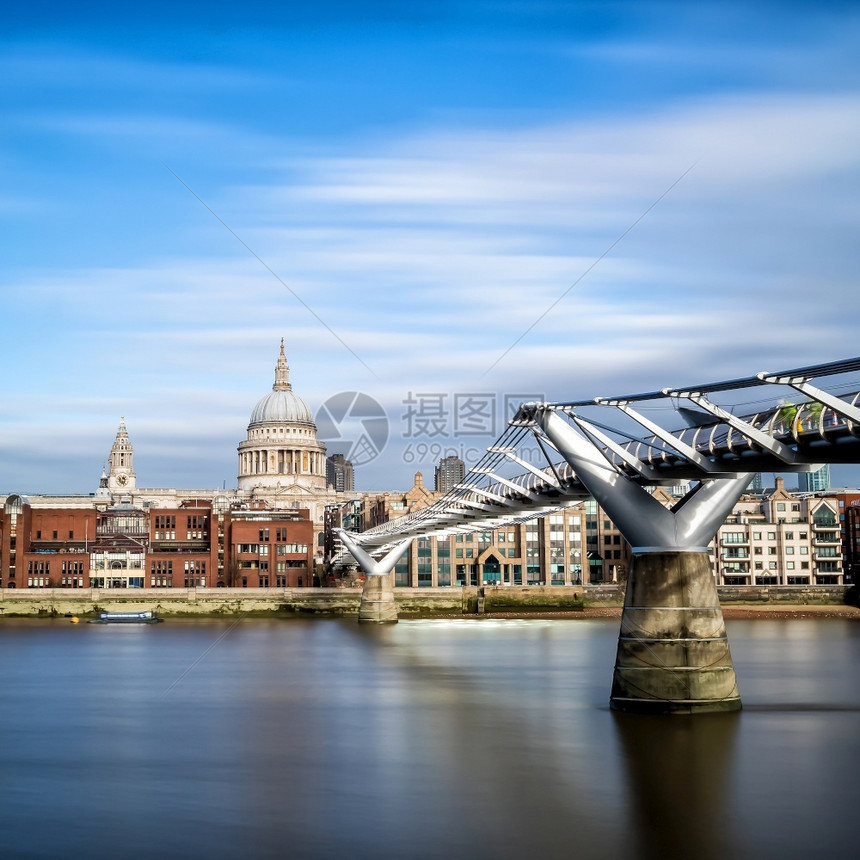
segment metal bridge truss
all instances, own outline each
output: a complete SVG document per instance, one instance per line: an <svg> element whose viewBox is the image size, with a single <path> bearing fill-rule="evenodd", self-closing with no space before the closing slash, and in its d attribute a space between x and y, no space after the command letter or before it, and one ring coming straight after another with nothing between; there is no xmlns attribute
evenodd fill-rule
<svg viewBox="0 0 860 860"><path fill-rule="evenodd" d="M586 440L591 465L605 472L600 480L608 484L676 485L686 481L698 482L699 487L756 472L800 472L816 470L826 463L860 463L860 357L841 361L722 382L583 401L522 404L505 431L456 487L429 507L348 537L371 552L389 548L405 538L487 530L545 515L591 495L570 461L584 466L559 439L573 440L580 453ZM752 403L761 407L752 414L742 411L750 402L738 402L737 393L760 388L765 397ZM684 425L681 429L665 430L666 420ZM540 452L539 463L530 462L528 455ZM688 495L673 510L685 505ZM561 451L567 460L557 461Z"/></svg>

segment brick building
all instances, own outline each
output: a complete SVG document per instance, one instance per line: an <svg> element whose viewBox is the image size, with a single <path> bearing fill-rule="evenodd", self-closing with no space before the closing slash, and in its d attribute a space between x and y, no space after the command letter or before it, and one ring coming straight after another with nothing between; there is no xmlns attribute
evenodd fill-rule
<svg viewBox="0 0 860 860"><path fill-rule="evenodd" d="M96 491L87 495L59 496L11 494L0 502L0 587L213 587L228 585L255 587L303 587L313 584L315 564L323 558L322 537L326 505L340 505L352 495L325 486L325 445L318 439L311 409L293 390L282 340L271 389L253 407L245 438L239 443L237 487L229 490L156 488L139 487L134 450L124 418L120 422Z"/></svg>
<svg viewBox="0 0 860 860"><path fill-rule="evenodd" d="M175 508L141 509L122 502L101 510L81 508L33 508L24 497L10 496L5 502L0 527L0 588L143 588L248 587L301 587L314 585L313 525L306 509L276 510L262 502L216 506L206 500L188 500Z"/></svg>

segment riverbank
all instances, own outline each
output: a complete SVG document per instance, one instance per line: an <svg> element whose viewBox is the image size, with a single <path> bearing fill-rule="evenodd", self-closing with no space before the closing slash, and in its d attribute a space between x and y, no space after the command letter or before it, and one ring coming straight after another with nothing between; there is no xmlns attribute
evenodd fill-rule
<svg viewBox="0 0 860 860"><path fill-rule="evenodd" d="M735 605L723 608L723 614L725 619L749 619L756 618L767 619L790 618L832 618L860 620L860 608L844 605L840 606L832 605L763 606L758 605L742 606Z"/></svg>
<svg viewBox="0 0 860 860"><path fill-rule="evenodd" d="M161 618L233 618L244 617L279 618L324 616L345 617L357 616L361 598L361 588L283 588L255 589L231 588L189 589L0 589L0 618L53 618L71 616L94 618L101 612L153 612ZM394 595L399 618L464 617L564 617L595 618L620 617L624 594L622 586L547 586L394 588ZM759 587L755 588L720 588L719 593L725 617L859 617L860 609L844 605L845 587Z"/></svg>

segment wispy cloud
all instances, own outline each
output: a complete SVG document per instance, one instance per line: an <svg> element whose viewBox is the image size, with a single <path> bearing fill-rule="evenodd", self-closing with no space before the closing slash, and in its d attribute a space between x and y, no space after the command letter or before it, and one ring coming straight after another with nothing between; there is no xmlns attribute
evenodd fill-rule
<svg viewBox="0 0 860 860"><path fill-rule="evenodd" d="M273 62L171 62L80 50L49 56L51 46L19 44L0 61L0 70L28 83L7 105L8 131L0 155L12 179L1 203L17 267L1 269L5 349L28 358L22 371L5 379L3 469L15 484L50 447L52 428L62 427L70 455L102 462L120 414L132 415L140 445L170 474L170 444L199 474L233 472L235 452L254 402L271 384L278 339L285 335L296 388L314 408L335 391L365 389L397 417L408 391L525 390L580 397L828 359L856 352L858 188L860 184L860 98L849 75L807 87L780 68L791 55L807 69L828 59L821 23L810 46L743 39L739 86L730 76L655 93L633 105L600 104L586 91L606 74L634 73L660 57L661 74L729 67L727 40L685 41L654 31L588 40L556 37L524 46L522 56L541 63L540 49L576 61L566 72L583 105L556 86L550 99L535 88L510 107L497 91L475 105L425 89L423 109L382 122L373 111L385 92L368 89L364 125L344 131L329 125L352 108L337 101L343 77L303 81ZM166 160L287 284L379 374L376 380L159 166ZM484 381L479 375L695 160L697 167L564 298ZM410 469L387 462L375 484L403 485ZM848 30L839 40L841 66L857 65L845 47L854 38Z"/></svg>

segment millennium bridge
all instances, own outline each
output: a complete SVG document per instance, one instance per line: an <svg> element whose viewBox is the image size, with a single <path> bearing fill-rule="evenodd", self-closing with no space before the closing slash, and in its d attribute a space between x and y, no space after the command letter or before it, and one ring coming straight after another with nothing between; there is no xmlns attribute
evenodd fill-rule
<svg viewBox="0 0 860 860"><path fill-rule="evenodd" d="M811 472L825 464L860 463L860 357L777 372L761 372L746 378L581 401L523 403L503 433L456 487L429 507L356 534L337 530L344 546L366 574L359 621L381 623L397 621L390 572L413 538L486 530L540 516L591 496L597 501L631 545L633 555L623 609L610 701L612 709L654 713L738 710L741 700L706 546L757 472ZM669 509L652 497L652 487L686 482L692 487ZM542 464L531 463L534 450L541 452Z"/></svg>

